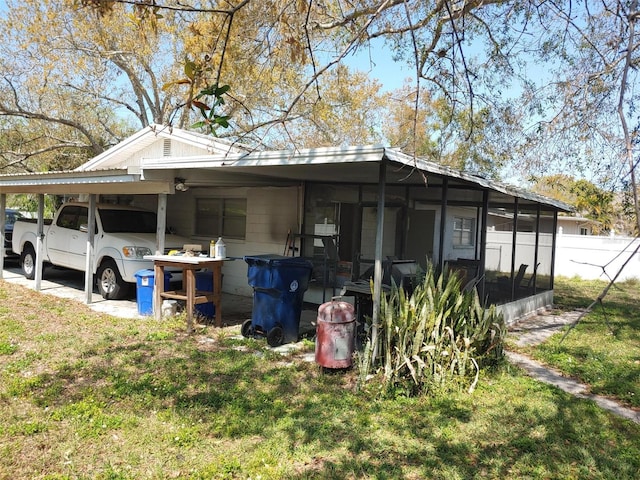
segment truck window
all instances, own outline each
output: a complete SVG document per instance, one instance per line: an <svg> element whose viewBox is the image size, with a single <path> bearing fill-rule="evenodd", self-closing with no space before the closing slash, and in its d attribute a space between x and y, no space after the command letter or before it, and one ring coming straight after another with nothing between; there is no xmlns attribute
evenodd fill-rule
<svg viewBox="0 0 640 480"><path fill-rule="evenodd" d="M5 216L5 224L8 225L12 225L18 220L24 218L24 217L20 212L12 211L8 211L7 209Z"/></svg>
<svg viewBox="0 0 640 480"><path fill-rule="evenodd" d="M151 212L130 210L108 209L100 209L100 216L104 232L111 233L121 233L125 232L132 233L155 233L157 223L155 213Z"/></svg>
<svg viewBox="0 0 640 480"><path fill-rule="evenodd" d="M66 228L75 230L79 230L80 228L81 219L84 219L84 223L86 226L87 218L87 209L83 207L79 206L71 205L63 208L58 216L57 220L56 225L62 228Z"/></svg>

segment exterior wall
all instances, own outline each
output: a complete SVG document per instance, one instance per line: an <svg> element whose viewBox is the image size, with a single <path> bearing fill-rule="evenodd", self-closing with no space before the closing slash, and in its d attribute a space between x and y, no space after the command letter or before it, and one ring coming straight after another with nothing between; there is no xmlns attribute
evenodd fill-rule
<svg viewBox="0 0 640 480"><path fill-rule="evenodd" d="M149 158L160 158L165 156L164 145L164 139L159 139L147 147L134 153L126 159L116 165L110 165L110 167L119 167L140 166L142 160ZM169 140L170 144L170 153L172 157L181 157L202 155L210 153L205 149L201 148L181 142Z"/></svg>
<svg viewBox="0 0 640 480"><path fill-rule="evenodd" d="M455 260L459 258L468 259L476 259L476 246L480 240L478 233L482 227L481 222L481 218L477 218L477 209L474 207L453 207L449 206L446 211L445 230L443 248L445 261ZM475 239L476 245L465 247L453 247L453 229L454 217L475 218L477 222L475 228L476 232ZM432 261L437 262L439 258L439 242L441 223L441 210L440 206L417 206L416 208L422 210L435 210L433 248L433 256Z"/></svg>
<svg viewBox="0 0 640 480"><path fill-rule="evenodd" d="M185 192L180 192L169 196L167 204L167 226L176 233L189 238L195 243L200 243L206 249L211 239L195 236L195 217L196 201L197 197L247 198L246 240L225 239L228 257L237 257L235 261L226 262L223 268L224 281L223 292L252 296L252 290L247 283L247 265L242 259L245 255L272 254L283 254L288 231L298 232L301 215L301 189L297 187L247 187L243 188L192 188ZM475 258L475 247L452 247L453 227L453 217L458 216L476 218L477 208L448 207L447 212L447 220L445 224L445 259L452 260L459 258ZM368 253L374 257L376 222L375 209L364 208L363 215L362 245L371 247L371 252L363 252L363 257ZM385 214L385 231L383 247L383 255L393 255L395 250L396 214ZM155 210L157 203L157 196L136 196L136 205ZM437 258L440 226L440 212L437 208L434 229L434 258ZM476 224L476 231L481 227Z"/></svg>
<svg viewBox="0 0 640 480"><path fill-rule="evenodd" d="M250 296L254 293L247 283L247 265L242 258L247 255L270 254L283 254L288 231L298 232L301 200L298 187L257 187L253 188L195 188L169 196L167 204L167 225L180 234L188 237L207 248L211 239L195 235L195 220L196 198L201 197L234 198L247 198L246 236L244 240L224 238L228 257L236 259L224 263L222 272L224 276L223 291L227 293Z"/></svg>
<svg viewBox="0 0 640 480"><path fill-rule="evenodd" d="M479 241L478 231L482 227L477 222L475 225L475 240L473 246L453 246L453 235L454 217L460 217L477 219L477 209L469 207L447 207L446 212L445 233L443 247L445 261L450 260L455 260L459 258L464 259L476 259L476 246ZM433 243L439 243L439 238L440 224L437 223L435 235L437 236ZM437 215L437 221L439 222L440 215Z"/></svg>
<svg viewBox="0 0 640 480"><path fill-rule="evenodd" d="M581 228L587 229L588 235L592 235L592 228L590 224L584 221L576 220L578 219L564 218L560 216L558 218L558 234L579 235L581 234Z"/></svg>

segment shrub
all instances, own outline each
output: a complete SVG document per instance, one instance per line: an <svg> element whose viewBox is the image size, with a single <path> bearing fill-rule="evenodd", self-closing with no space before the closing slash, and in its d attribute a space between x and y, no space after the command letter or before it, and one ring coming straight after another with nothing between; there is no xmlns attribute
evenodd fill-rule
<svg viewBox="0 0 640 480"><path fill-rule="evenodd" d="M360 385L374 370L386 389L395 390L399 389L416 394L464 385L471 393L477 384L480 365L484 362L501 358L503 353L502 347L506 329L502 316L498 314L494 306L484 307L481 303L476 290L463 291L459 277L446 271L438 276L430 265L423 279L410 294L393 285L390 292L382 297L376 338L371 338L371 331L359 363L360 371Z"/></svg>

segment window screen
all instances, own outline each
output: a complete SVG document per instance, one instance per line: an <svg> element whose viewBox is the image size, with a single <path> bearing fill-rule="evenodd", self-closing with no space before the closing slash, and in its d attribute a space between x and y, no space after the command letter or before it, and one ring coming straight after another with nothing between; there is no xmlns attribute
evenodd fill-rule
<svg viewBox="0 0 640 480"><path fill-rule="evenodd" d="M246 233L246 199L230 198L200 198L196 200L196 235L211 237L222 237L238 239L245 239Z"/></svg>
<svg viewBox="0 0 640 480"><path fill-rule="evenodd" d="M453 246L474 246L475 242L475 218L454 217L453 234Z"/></svg>

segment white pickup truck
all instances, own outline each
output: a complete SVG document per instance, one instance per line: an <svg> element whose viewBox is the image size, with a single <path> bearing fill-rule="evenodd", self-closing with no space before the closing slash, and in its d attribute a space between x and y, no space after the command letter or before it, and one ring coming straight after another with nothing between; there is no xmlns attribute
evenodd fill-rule
<svg viewBox="0 0 640 480"><path fill-rule="evenodd" d="M129 294L131 286L136 282L135 273L142 269L152 268L152 262L142 259L146 255L154 254L156 242L156 216L154 212L120 205L98 204L96 210L96 227L94 243L95 259L93 271L97 278L98 289L103 298L120 299ZM43 247L43 260L46 264L84 271L86 266L88 203L68 203L59 208L52 220L45 220ZM15 253L19 254L22 271L26 278L33 279L35 275L37 226L36 219L18 219L13 228L12 247ZM188 239L169 234L165 238L165 252L182 249L184 244L192 243Z"/></svg>

